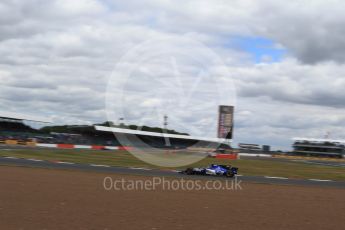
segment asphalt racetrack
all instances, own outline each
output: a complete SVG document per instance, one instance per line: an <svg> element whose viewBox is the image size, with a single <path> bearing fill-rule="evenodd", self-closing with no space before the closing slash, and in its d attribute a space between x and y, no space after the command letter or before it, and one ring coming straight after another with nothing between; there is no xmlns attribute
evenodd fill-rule
<svg viewBox="0 0 345 230"><path fill-rule="evenodd" d="M96 172L111 173L116 174L139 175L144 176L167 177L175 177L179 178L184 177L190 179L212 179L233 180L230 178L221 177L203 176L190 176L181 174L177 171L173 170L161 170L142 168L132 168L116 167L104 165L86 164L81 164L66 162L55 162L33 159L24 159L12 157L0 157L0 165L8 165L19 166L34 167L56 169L61 169L78 170ZM319 186L345 188L345 181L335 181L327 180L311 179L307 180L286 178L282 177L260 176L245 176L239 175L238 178L244 182L264 183L268 184L287 185Z"/></svg>

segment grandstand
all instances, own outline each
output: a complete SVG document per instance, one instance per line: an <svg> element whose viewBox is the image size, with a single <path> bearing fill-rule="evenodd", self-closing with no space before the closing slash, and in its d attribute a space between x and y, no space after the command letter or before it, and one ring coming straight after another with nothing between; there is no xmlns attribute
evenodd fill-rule
<svg viewBox="0 0 345 230"><path fill-rule="evenodd" d="M0 118L0 132L34 132L38 131L34 129L29 126L28 126L23 123L18 121L14 121L6 120Z"/></svg>
<svg viewBox="0 0 345 230"><path fill-rule="evenodd" d="M55 144L66 144L87 145L98 145L115 146L119 146L120 144L114 136L113 134L109 133L105 133L96 131L93 126L83 125L66 125L62 126L50 126L44 127L40 130L51 135Z"/></svg>
<svg viewBox="0 0 345 230"><path fill-rule="evenodd" d="M25 124L24 125L24 121L29 121L36 122L47 123L50 121L49 120L31 116L5 112L7 113L1 112L0 115L0 139L3 140L8 139L12 140L25 141L31 141L35 136L40 135L45 135L38 130L37 130Z"/></svg>
<svg viewBox="0 0 345 230"><path fill-rule="evenodd" d="M44 123L51 123L51 120L46 118L36 116L19 114L18 113L6 112L0 112L0 119L4 121L8 121L13 122L18 121L16 122L30 121Z"/></svg>
<svg viewBox="0 0 345 230"><path fill-rule="evenodd" d="M143 126L141 127L134 125L124 125L123 123L116 127L113 122L109 121L99 124L90 126L86 125L75 125L47 126L40 129L35 129L22 123L24 120L40 122L49 122L44 119L14 114L0 115L0 135L13 139L30 140L40 143L55 144L89 145L112 146L118 146L122 145L129 146L180 149L191 147L196 148L207 148L227 150L231 149L230 144L233 131L233 114L234 110L233 106L220 106L219 111L218 138L210 138L190 136L188 133L181 133L167 128L167 116L165 116L164 128Z"/></svg>
<svg viewBox="0 0 345 230"><path fill-rule="evenodd" d="M211 138L199 137L187 135L166 133L156 132L152 132L137 130L126 129L113 127L109 127L96 125L94 130L104 133L115 133L117 138L121 140L122 144L124 141L126 145L131 146L135 145L142 147L169 148L179 149L191 147L198 148L210 148L215 149L220 147L226 149L230 149L229 140L222 138Z"/></svg>
<svg viewBox="0 0 345 230"><path fill-rule="evenodd" d="M331 157L340 158L345 156L345 140L337 140L325 139L303 138L294 138L293 149L294 149L293 153L294 155L311 156L318 156Z"/></svg>
<svg viewBox="0 0 345 230"><path fill-rule="evenodd" d="M55 144L93 145L104 146L132 146L144 148L145 147L161 148L166 149L184 149L192 146L195 148L209 148L216 149L219 145L225 141L217 138L211 139L190 136L184 133L180 133L170 129L168 134L163 134L161 129L153 127L145 127L145 130L152 130L157 132L143 131L134 130L138 128L137 126L130 126L126 129L117 129L117 135L107 129L115 129L112 127L101 126L75 125L51 126L47 126L40 129L36 129L29 126L24 123L24 117L22 118L0 117L0 139L3 143L5 139L20 142ZM226 149L230 148L229 145L222 144L222 148ZM121 138L121 142L119 141L119 137ZM169 138L167 143L167 137Z"/></svg>

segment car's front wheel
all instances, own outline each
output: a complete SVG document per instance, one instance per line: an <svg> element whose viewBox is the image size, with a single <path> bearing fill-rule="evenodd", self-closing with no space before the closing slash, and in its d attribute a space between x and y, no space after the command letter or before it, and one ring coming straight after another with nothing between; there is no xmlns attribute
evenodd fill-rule
<svg viewBox="0 0 345 230"><path fill-rule="evenodd" d="M234 173L230 172L232 171L227 171L225 175L225 176L230 178L234 177Z"/></svg>

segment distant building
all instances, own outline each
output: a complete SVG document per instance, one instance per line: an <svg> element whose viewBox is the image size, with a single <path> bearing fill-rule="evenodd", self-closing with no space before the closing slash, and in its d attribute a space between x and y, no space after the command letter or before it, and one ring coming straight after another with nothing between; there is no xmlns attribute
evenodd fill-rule
<svg viewBox="0 0 345 230"><path fill-rule="evenodd" d="M268 145L263 145L262 148L263 152L270 152L271 151L271 147Z"/></svg>
<svg viewBox="0 0 345 230"><path fill-rule="evenodd" d="M242 150L261 150L261 149L260 145L256 144L249 144L243 143L239 143L238 145L241 151Z"/></svg>
<svg viewBox="0 0 345 230"><path fill-rule="evenodd" d="M262 146L258 144L240 143L239 142L238 147L240 151L240 152L251 153L266 153L271 151L271 147L268 145L262 145Z"/></svg>
<svg viewBox="0 0 345 230"><path fill-rule="evenodd" d="M295 155L310 156L321 156L334 157L339 158L344 157L345 153L345 140L336 140L324 139L302 138L294 138L293 148L293 152Z"/></svg>

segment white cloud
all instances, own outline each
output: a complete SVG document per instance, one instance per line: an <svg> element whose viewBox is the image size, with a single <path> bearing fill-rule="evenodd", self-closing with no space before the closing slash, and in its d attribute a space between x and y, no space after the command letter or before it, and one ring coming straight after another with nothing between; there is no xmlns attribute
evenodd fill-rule
<svg viewBox="0 0 345 230"><path fill-rule="evenodd" d="M328 131L337 136L344 132L344 64L345 58L343 1L297 1L293 2L268 0L258 1L242 0L230 1L154 1L102 1L90 0L64 1L27 0L23 1L1 1L0 6L0 101L3 110L52 117L56 123L97 122L105 120L105 92L108 80L115 66L131 50L149 39L171 39L172 47L164 47L159 51L180 52L201 58L205 63L213 61L193 45L185 45L177 42L184 37L204 43L214 51L228 67L230 76L221 68L207 64L205 68L187 58L180 56L176 63L180 68L181 82L170 88L161 83L163 79L174 79L170 59L158 59L146 63L136 70L136 78L126 89L139 92L128 98L128 122L137 119L150 125L161 125L162 113L170 113L170 127L178 130L194 132L199 135L211 127L215 130L216 118L216 104L209 92L212 87L204 83L198 86L191 108L185 107L173 110L177 101L184 101L179 96L189 97L178 84L192 85L201 68L205 76L211 73L218 82L226 84L230 78L235 81L238 94L235 137L238 141L259 142L288 147L290 137L307 135L317 137ZM270 63L270 52L262 56L265 63L252 63L250 54L233 45L231 40L243 37L262 37L272 41L277 49L285 48L288 56L280 62ZM145 108L166 105L155 117L145 116ZM131 63L125 63L124 67L131 67ZM164 90L174 89L167 94Z"/></svg>
<svg viewBox="0 0 345 230"><path fill-rule="evenodd" d="M55 3L56 8L67 14L80 15L91 14L95 14L102 13L106 11L106 8L103 6L101 1L91 0L75 0L71 1L67 0L56 0Z"/></svg>

